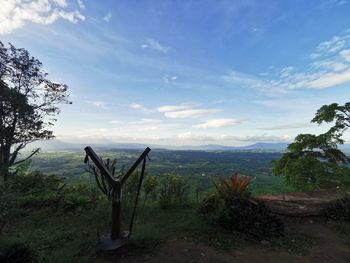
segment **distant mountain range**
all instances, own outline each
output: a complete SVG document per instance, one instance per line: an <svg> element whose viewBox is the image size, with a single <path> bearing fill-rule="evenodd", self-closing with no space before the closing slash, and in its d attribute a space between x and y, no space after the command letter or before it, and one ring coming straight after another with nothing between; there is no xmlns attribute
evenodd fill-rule
<svg viewBox="0 0 350 263"><path fill-rule="evenodd" d="M145 149L147 146L153 149L176 150L190 150L213 151L254 151L252 150L261 151L285 151L289 143L284 142L278 143L270 143L260 142L245 146L239 146L239 147L214 144L202 145L197 146L197 145L172 146L154 145L150 145L134 143L112 143L114 142L96 144L98 143L87 144L77 143L70 143L58 140L52 140L50 141L42 141L33 143L26 148L28 149L41 147L40 148L45 151L52 151L75 150L81 150L88 145L96 148L111 149ZM344 151L350 152L350 144L346 144L339 147Z"/></svg>
<svg viewBox="0 0 350 263"><path fill-rule="evenodd" d="M245 150L255 150L278 151L284 151L289 143L256 143L251 145L238 147L213 144L195 146L197 145L172 146L154 145L150 145L134 143L104 143L98 144L94 143L90 144L74 143L70 143L58 140L52 140L50 141L42 141L33 143L27 147L30 148L36 148L40 147L42 150L47 151L74 150L82 149L88 145L96 148L115 149L143 149L148 146L154 149L181 150L192 150L215 151L222 151Z"/></svg>

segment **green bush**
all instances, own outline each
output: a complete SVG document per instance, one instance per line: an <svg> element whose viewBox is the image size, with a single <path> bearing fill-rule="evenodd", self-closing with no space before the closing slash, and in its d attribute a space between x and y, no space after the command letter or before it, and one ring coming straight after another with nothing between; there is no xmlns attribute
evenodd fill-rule
<svg viewBox="0 0 350 263"><path fill-rule="evenodd" d="M229 231L237 231L255 238L259 240L263 239L267 239L283 235L284 231L284 227L282 221L271 213L265 205L261 203L257 204L246 198L240 197L234 197L225 201L213 195L204 200L199 210L200 213L204 215L209 222L213 224L217 224Z"/></svg>

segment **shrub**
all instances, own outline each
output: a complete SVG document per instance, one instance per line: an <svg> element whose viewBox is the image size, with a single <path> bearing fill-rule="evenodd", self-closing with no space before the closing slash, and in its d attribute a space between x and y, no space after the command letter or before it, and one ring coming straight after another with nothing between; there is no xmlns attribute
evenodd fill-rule
<svg viewBox="0 0 350 263"><path fill-rule="evenodd" d="M183 205L185 200L187 196L187 181L182 176L176 175L169 173L167 173L162 179L159 191L159 194L160 204L162 208L168 208L172 206L179 205Z"/></svg>
<svg viewBox="0 0 350 263"><path fill-rule="evenodd" d="M346 221L350 222L350 197L346 197L341 199L330 202L328 206L324 209L323 214L327 217L334 220L339 221Z"/></svg>
<svg viewBox="0 0 350 263"><path fill-rule="evenodd" d="M62 203L63 208L67 210L72 209L74 209L78 207L84 207L95 206L101 194L100 195L99 189L83 184L76 184L65 188L64 194L61 201Z"/></svg>
<svg viewBox="0 0 350 263"><path fill-rule="evenodd" d="M236 197L225 201L224 207L220 212L218 216L218 223L224 228L228 230L233 230L238 231L251 236L259 240L268 238L277 237L283 235L284 229L283 224L281 220L275 216L271 214L270 210L262 203L257 204L246 198Z"/></svg>
<svg viewBox="0 0 350 263"><path fill-rule="evenodd" d="M220 178L220 184L217 184L213 181L217 191L216 193L204 199L200 207L199 212L205 215L210 223L217 224L229 231L237 231L251 236L260 240L279 236L283 235L284 229L282 221L271 213L265 205L260 203L259 204L249 199L250 194L248 190L248 186L252 179L248 177L239 178L238 172L228 179Z"/></svg>
<svg viewBox="0 0 350 263"><path fill-rule="evenodd" d="M159 183L159 177L157 176L150 176L146 175L144 181L143 185L144 197L144 201L145 203L148 199L148 197L153 197L151 198L155 199L157 195L157 187Z"/></svg>
<svg viewBox="0 0 350 263"><path fill-rule="evenodd" d="M209 215L215 213L219 208L221 204L220 199L214 194L211 195L203 199L202 203L201 203L198 211L200 214L204 214Z"/></svg>

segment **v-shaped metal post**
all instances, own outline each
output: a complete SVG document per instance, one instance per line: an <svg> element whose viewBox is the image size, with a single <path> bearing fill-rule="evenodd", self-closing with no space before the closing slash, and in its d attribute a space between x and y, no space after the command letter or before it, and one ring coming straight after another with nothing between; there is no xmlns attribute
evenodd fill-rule
<svg viewBox="0 0 350 263"><path fill-rule="evenodd" d="M129 240L131 233L135 210L137 204L138 194L136 198L134 209L131 221L130 226L129 232L121 232L121 209L122 187L125 183L129 177L139 165L143 161L141 176L141 180L143 179L144 172L145 168L146 160L151 149L147 147L144 151L140 156L130 168L125 175L124 175L119 179L113 177L110 172L101 159L97 155L89 145L84 149L86 154L93 162L100 171L101 175L106 179L112 190L111 196L112 202L112 221L111 234L100 239L97 245L97 250L100 251L110 250L114 250L124 245ZM142 181L140 180L139 189L141 186Z"/></svg>

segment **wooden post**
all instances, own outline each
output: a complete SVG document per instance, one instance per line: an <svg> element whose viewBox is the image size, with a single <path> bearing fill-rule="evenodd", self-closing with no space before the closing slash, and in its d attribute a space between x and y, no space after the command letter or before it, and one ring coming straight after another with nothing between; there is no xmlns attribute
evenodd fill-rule
<svg viewBox="0 0 350 263"><path fill-rule="evenodd" d="M101 159L97 155L90 146L86 146L84 150L94 163L99 170L100 170L101 174L107 181L110 185L112 189L111 197L112 201L112 220L111 233L108 239L104 239L100 240L97 246L97 250L112 250L120 247L126 243L130 236L132 227L132 223L130 224L130 233L122 233L121 228L121 210L122 188L123 185L138 166L143 160L143 172L145 168L145 159L150 151L151 149L147 147L144 151L136 161L127 172L120 180L113 177ZM135 203L134 212L136 207L137 201L136 199ZM86 158L84 162L88 162ZM133 223L133 217L131 221Z"/></svg>
<svg viewBox="0 0 350 263"><path fill-rule="evenodd" d="M119 188L113 189L112 196L112 220L111 239L113 239L113 240L121 237L122 236L121 233L121 187L117 187Z"/></svg>

